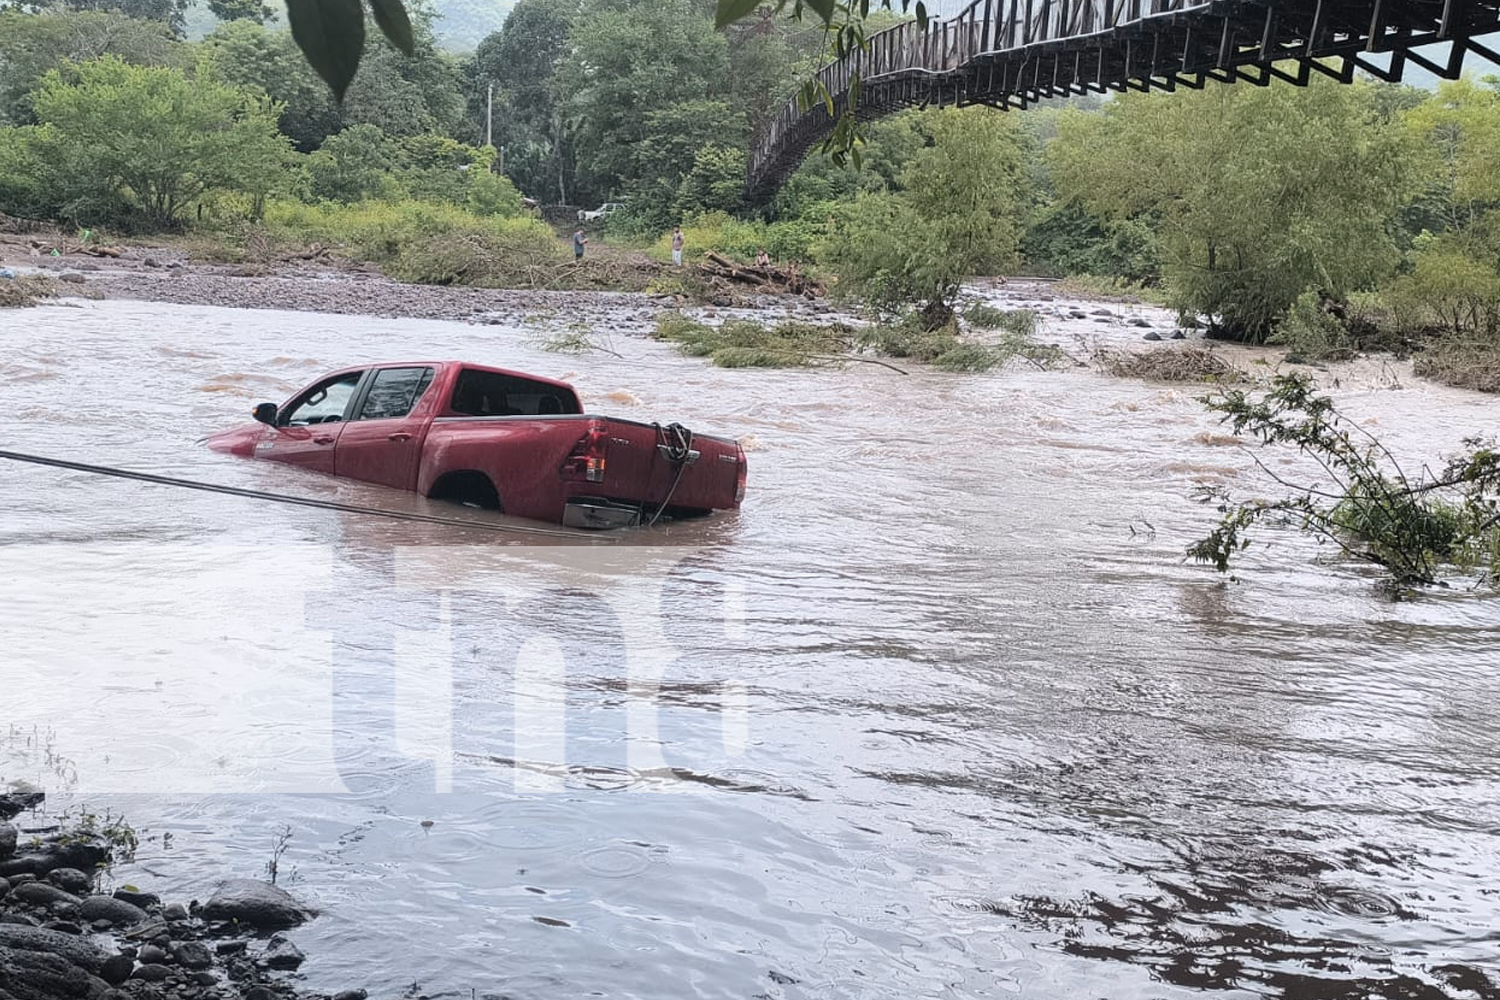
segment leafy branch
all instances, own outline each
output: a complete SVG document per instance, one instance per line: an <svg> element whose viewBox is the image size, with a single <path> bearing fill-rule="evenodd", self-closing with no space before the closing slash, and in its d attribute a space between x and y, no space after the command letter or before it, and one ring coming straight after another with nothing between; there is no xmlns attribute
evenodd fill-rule
<svg viewBox="0 0 1500 1000"><path fill-rule="evenodd" d="M1304 375L1276 376L1271 389L1257 399L1240 390L1226 390L1201 400L1238 434L1253 437L1263 445L1289 445L1318 462L1329 482L1295 483L1273 471L1255 455L1258 467L1292 495L1273 501L1232 502L1221 488L1203 488L1197 499L1219 503L1225 516L1209 535L1188 547L1188 556L1226 572L1233 557L1250 545L1249 530L1263 520L1292 525L1338 547L1346 556L1383 566L1397 585L1431 585L1443 565L1479 571L1493 584L1500 576L1500 451L1478 437L1464 440L1465 452L1449 460L1440 472L1408 476L1388 449L1364 429L1341 417L1328 397L1315 395L1313 380Z"/></svg>

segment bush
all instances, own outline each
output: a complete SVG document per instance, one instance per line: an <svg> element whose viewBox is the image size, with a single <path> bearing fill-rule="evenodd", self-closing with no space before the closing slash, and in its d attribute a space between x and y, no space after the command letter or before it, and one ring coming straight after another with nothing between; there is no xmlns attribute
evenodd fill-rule
<svg viewBox="0 0 1500 1000"><path fill-rule="evenodd" d="M683 225L687 255L698 255L710 250L730 258L750 262L763 247L775 262L783 264L791 261L806 262L814 260L814 245L822 238L825 228L822 224L807 220L795 220L772 223L738 220L723 212L712 212L691 217ZM670 232L657 239L652 248L654 253L662 259L668 259L670 254Z"/></svg>
<svg viewBox="0 0 1500 1000"><path fill-rule="evenodd" d="M1287 346L1289 360L1297 361L1344 360L1354 357L1356 345L1344 322L1326 308L1323 298L1315 292L1305 292L1296 301L1268 340L1270 344Z"/></svg>
<svg viewBox="0 0 1500 1000"><path fill-rule="evenodd" d="M769 328L750 321L730 321L716 327L696 322L678 313L666 313L657 321L656 338L675 342L685 355L697 357L708 357L719 367L808 367L822 362L835 361L851 349L854 330L842 324L824 326L788 321Z"/></svg>
<svg viewBox="0 0 1500 1000"><path fill-rule="evenodd" d="M1013 310L1003 310L981 302L976 302L965 308L962 314L964 320L972 327L989 330L1001 330L1014 335L1024 337L1033 337L1039 329L1040 317L1034 310L1025 309Z"/></svg>
<svg viewBox="0 0 1500 1000"><path fill-rule="evenodd" d="M268 207L265 224L272 237L304 243L329 243L345 245L353 256L378 264L390 277L419 283L468 285L486 287L541 287L553 284L557 265L568 260L565 248L546 225L534 219L481 217L454 206L415 202L309 206L291 202L277 202Z"/></svg>
<svg viewBox="0 0 1500 1000"><path fill-rule="evenodd" d="M1313 382L1304 376L1280 376L1258 401L1235 389L1202 400L1238 435L1251 435L1265 445L1287 445L1312 456L1321 468L1319 481L1303 487L1274 475L1278 483L1293 492L1282 500L1231 503L1221 488L1201 490L1200 498L1227 512L1211 534L1187 548L1190 556L1226 572L1234 556L1250 544L1246 532L1260 521L1291 524L1337 546L1346 555L1383 566L1396 586L1435 584L1442 566L1481 572L1492 584L1500 582L1500 516L1500 452L1487 442L1469 439L1463 452L1447 461L1442 472L1408 477L1381 443L1352 425L1335 410L1330 399L1314 395Z"/></svg>

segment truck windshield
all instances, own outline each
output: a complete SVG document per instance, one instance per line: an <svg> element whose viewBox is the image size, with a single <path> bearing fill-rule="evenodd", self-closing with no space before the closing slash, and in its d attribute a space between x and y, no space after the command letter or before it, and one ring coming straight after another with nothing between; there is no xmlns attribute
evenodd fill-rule
<svg viewBox="0 0 1500 1000"><path fill-rule="evenodd" d="M581 413L581 408L575 394L566 388L513 375L465 368L457 379L449 407L456 413L472 416L543 416Z"/></svg>

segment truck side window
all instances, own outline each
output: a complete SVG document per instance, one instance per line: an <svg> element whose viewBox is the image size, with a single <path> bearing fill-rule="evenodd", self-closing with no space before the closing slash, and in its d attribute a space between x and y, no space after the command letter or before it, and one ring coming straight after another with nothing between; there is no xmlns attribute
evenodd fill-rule
<svg viewBox="0 0 1500 1000"><path fill-rule="evenodd" d="M429 367L378 369L357 418L362 420L406 417L433 380L434 369Z"/></svg>
<svg viewBox="0 0 1500 1000"><path fill-rule="evenodd" d="M279 423L288 426L301 426L342 420L364 372L356 372L343 375L316 385L285 409Z"/></svg>

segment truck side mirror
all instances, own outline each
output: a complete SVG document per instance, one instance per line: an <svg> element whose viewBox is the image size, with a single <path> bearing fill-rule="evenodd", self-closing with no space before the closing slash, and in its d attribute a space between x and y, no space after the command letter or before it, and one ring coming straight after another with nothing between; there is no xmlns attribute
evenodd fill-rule
<svg viewBox="0 0 1500 1000"><path fill-rule="evenodd" d="M257 404L253 411L253 416L256 421L273 426L276 424L278 410L276 404L267 402Z"/></svg>

